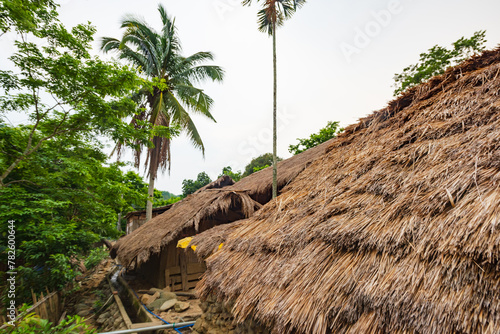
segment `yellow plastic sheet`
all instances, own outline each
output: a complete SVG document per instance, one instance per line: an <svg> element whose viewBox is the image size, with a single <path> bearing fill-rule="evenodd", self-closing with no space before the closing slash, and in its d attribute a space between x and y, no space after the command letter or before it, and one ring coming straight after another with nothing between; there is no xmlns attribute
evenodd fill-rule
<svg viewBox="0 0 500 334"><path fill-rule="evenodd" d="M178 241L177 246L177 248L187 248L192 239L192 237L187 237Z"/></svg>

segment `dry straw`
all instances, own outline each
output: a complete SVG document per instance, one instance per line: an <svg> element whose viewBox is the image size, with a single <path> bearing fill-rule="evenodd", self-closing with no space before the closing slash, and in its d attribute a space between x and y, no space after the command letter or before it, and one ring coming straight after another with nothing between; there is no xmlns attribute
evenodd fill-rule
<svg viewBox="0 0 500 334"><path fill-rule="evenodd" d="M225 246L207 259L208 270L197 288L203 297L214 295L221 301L231 301L237 322L253 318L277 333L500 333L500 48L482 54L413 89L381 110L353 125L329 145L328 149L282 190L282 194L247 220L211 231L214 241L204 243L206 256L219 242Z"/></svg>
<svg viewBox="0 0 500 334"><path fill-rule="evenodd" d="M197 191L174 205L163 214L157 216L130 234L120 239L110 252L113 257L117 256L121 263L127 267L138 265L147 262L154 254L159 254L164 246L178 239L188 236L192 236L218 225L234 222L249 217L264 204L271 199L272 175L272 168L266 168L247 177L236 183L228 176L224 176ZM280 173L277 186L281 189L288 184L305 168L316 158L325 153L328 143L324 144L280 162L278 166Z"/></svg>

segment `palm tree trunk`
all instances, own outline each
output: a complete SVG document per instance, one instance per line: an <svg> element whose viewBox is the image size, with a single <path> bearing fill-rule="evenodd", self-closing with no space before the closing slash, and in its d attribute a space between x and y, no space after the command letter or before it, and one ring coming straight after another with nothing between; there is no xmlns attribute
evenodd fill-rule
<svg viewBox="0 0 500 334"><path fill-rule="evenodd" d="M277 72L276 49L276 22L273 22L272 32L273 38L273 73L274 77L273 92L273 175L272 196L273 200L277 195Z"/></svg>
<svg viewBox="0 0 500 334"><path fill-rule="evenodd" d="M153 200L154 196L154 174L150 172L150 176L148 188L148 197L146 209L146 222L150 220L152 217Z"/></svg>

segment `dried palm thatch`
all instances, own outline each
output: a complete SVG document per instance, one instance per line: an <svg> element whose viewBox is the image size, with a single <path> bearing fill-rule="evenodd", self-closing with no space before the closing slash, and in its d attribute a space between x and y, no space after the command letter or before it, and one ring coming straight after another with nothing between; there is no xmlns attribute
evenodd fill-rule
<svg viewBox="0 0 500 334"><path fill-rule="evenodd" d="M331 143L333 139L287 159L279 162L277 166L278 170L278 177L277 182L279 191L288 184L317 158L323 155ZM240 191L247 191L250 197L261 204L265 204L271 200L272 196L272 167L269 167L254 173L242 179L233 186L232 189Z"/></svg>
<svg viewBox="0 0 500 334"><path fill-rule="evenodd" d="M235 184L229 176L224 176L188 196L183 200L174 204L168 211L152 219L130 234L119 240L112 249L111 255L117 257L124 266L129 266L133 263L139 265L147 261L151 255L160 253L162 247L183 236L192 235L212 227L216 224L221 224L251 216L257 210L262 206L250 198L247 193L229 189L228 185Z"/></svg>
<svg viewBox="0 0 500 334"><path fill-rule="evenodd" d="M207 272L197 288L203 298L216 296L220 301L231 301L237 322L252 318L266 325L275 333L500 333L500 48L476 57L413 89L381 110L353 125L331 143L327 153L315 161L286 187L276 201L270 202L245 222L228 231L227 235L219 231L217 242L224 241L224 246L207 259Z"/></svg>
<svg viewBox="0 0 500 334"><path fill-rule="evenodd" d="M198 190L181 201L175 204L166 212L154 218L117 242L111 251L111 256L117 256L123 265L128 266L135 260L138 265L147 261L154 254L158 254L163 246L182 236L191 236L220 224L225 224L249 217L264 204L271 199L272 175L272 168L270 167L252 174L236 183L229 176L224 176ZM278 163L278 189L282 188L288 184L317 157L322 156L328 147L330 141Z"/></svg>
<svg viewBox="0 0 500 334"><path fill-rule="evenodd" d="M225 241L229 234L242 224L245 224L247 220L239 220L232 223L215 226L215 227L197 235L193 237L188 246L196 246L196 254L200 260L204 260L218 250Z"/></svg>

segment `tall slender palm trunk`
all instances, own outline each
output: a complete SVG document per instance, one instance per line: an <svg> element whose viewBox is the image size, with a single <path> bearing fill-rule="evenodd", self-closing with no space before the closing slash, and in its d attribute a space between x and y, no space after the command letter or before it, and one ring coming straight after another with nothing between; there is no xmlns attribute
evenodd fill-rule
<svg viewBox="0 0 500 334"><path fill-rule="evenodd" d="M277 195L277 72L276 49L276 24L277 23L273 22L272 30L273 42L273 73L274 77L273 90L273 175L272 196L273 200Z"/></svg>
<svg viewBox="0 0 500 334"><path fill-rule="evenodd" d="M150 173L148 189L148 198L146 208L146 222L152 219L153 197L154 199L154 182L155 178L153 173L151 171Z"/></svg>

